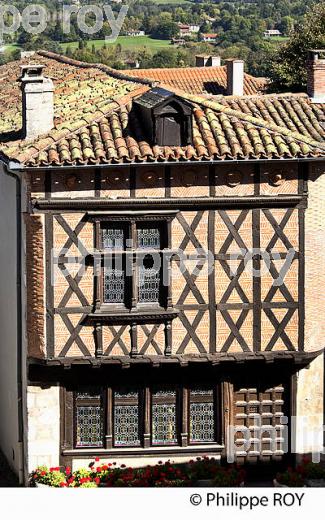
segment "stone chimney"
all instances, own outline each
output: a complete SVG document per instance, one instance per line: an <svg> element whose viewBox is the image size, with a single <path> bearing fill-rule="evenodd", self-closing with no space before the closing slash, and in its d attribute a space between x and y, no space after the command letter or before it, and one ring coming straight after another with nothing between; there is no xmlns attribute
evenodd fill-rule
<svg viewBox="0 0 325 520"><path fill-rule="evenodd" d="M221 60L220 56L202 55L197 55L195 56L196 62L196 67L216 67L221 65Z"/></svg>
<svg viewBox="0 0 325 520"><path fill-rule="evenodd" d="M227 95L238 96L242 96L244 93L244 61L236 59L232 60L227 60Z"/></svg>
<svg viewBox="0 0 325 520"><path fill-rule="evenodd" d="M325 103L325 50L308 50L307 69L307 93L310 98L312 103Z"/></svg>
<svg viewBox="0 0 325 520"><path fill-rule="evenodd" d="M34 65L25 65L21 67L22 74L20 80L21 84L22 98L23 133L26 139L34 139L49 132L54 126L54 88L52 80L43 76L43 72L44 66L36 64Z"/></svg>

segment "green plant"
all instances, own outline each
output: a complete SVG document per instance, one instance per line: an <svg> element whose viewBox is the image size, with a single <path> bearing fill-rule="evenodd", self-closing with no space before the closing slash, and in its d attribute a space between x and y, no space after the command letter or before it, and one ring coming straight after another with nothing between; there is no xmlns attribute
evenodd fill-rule
<svg viewBox="0 0 325 520"><path fill-rule="evenodd" d="M290 467L288 467L288 468L285 472L281 473L277 473L276 478L277 482L285 486L292 487L300 487L304 486L304 475L300 472L294 470Z"/></svg>
<svg viewBox="0 0 325 520"><path fill-rule="evenodd" d="M32 474L31 478L32 482L47 485L53 487L65 487L66 483L66 476L59 467L52 468L54 467L49 468L46 466L39 466Z"/></svg>
<svg viewBox="0 0 325 520"><path fill-rule="evenodd" d="M320 464L318 463L313 463L311 459L308 457L304 457L301 464L297 466L296 471L297 469L297 472L303 475L305 479L325 479L325 471L324 467Z"/></svg>
<svg viewBox="0 0 325 520"><path fill-rule="evenodd" d="M203 458L199 457L195 460L191 460L187 467L187 472L189 479L193 481L202 480L209 480L213 479L216 475L220 468L220 464L215 458L203 457Z"/></svg>
<svg viewBox="0 0 325 520"><path fill-rule="evenodd" d="M236 487L243 483L245 479L245 471L234 466L231 466L227 468L220 468L213 480L215 486L220 487Z"/></svg>

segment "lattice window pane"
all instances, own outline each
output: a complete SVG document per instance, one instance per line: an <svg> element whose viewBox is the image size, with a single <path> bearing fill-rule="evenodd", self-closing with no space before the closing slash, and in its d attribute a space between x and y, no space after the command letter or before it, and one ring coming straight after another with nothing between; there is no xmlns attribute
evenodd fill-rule
<svg viewBox="0 0 325 520"><path fill-rule="evenodd" d="M213 390L207 389L193 389L190 393L190 442L213 442L215 439L215 424L214 413Z"/></svg>
<svg viewBox="0 0 325 520"><path fill-rule="evenodd" d="M142 228L138 228L137 231L138 249L160 249L161 245L160 234L160 229L156 227L157 228L151 228L146 227Z"/></svg>
<svg viewBox="0 0 325 520"><path fill-rule="evenodd" d="M139 303L153 303L159 301L160 279L160 271L155 268L149 268L144 265L139 266Z"/></svg>
<svg viewBox="0 0 325 520"><path fill-rule="evenodd" d="M123 250L125 241L125 230L122 228L113 228L109 228L103 229L103 236L102 234L103 242L103 248L109 250Z"/></svg>
<svg viewBox="0 0 325 520"><path fill-rule="evenodd" d="M190 442L214 442L214 410L213 403L190 403Z"/></svg>
<svg viewBox="0 0 325 520"><path fill-rule="evenodd" d="M104 272L104 299L105 303L123 303L125 298L125 274L123 270L106 268Z"/></svg>
<svg viewBox="0 0 325 520"><path fill-rule="evenodd" d="M114 405L114 446L140 446L139 417L139 396L138 392L126 390L119 390L114 393L115 402Z"/></svg>
<svg viewBox="0 0 325 520"><path fill-rule="evenodd" d="M102 408L99 404L98 406L77 406L76 413L76 443L77 447L103 447L103 412Z"/></svg>
<svg viewBox="0 0 325 520"><path fill-rule="evenodd" d="M152 442L156 445L177 444L177 418L176 395L176 391L174 390L161 389L153 392L152 397L153 401L152 408Z"/></svg>
<svg viewBox="0 0 325 520"><path fill-rule="evenodd" d="M93 399L100 400L101 396L101 389L98 387L84 387L82 391L78 391L76 394L76 400L85 400Z"/></svg>

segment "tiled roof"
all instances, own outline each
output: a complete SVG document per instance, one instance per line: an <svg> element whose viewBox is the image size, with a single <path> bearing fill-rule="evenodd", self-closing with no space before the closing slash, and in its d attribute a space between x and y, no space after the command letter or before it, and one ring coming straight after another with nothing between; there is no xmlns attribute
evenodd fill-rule
<svg viewBox="0 0 325 520"><path fill-rule="evenodd" d="M50 166L100 164L135 163L161 161L192 161L268 159L285 159L316 157L325 157L325 129L321 126L325 118L325 105L311 105L306 96L268 98L264 118L237 110L228 105L189 95L183 94L183 98L193 102L193 145L182 147L166 147L152 146L146 138L146 130L133 112L131 99L124 105L113 107L109 113L75 131L63 135L54 130L50 135L31 144L9 147L6 152L7 156L15 159L29 166ZM276 115L272 109L273 101L277 105L290 107L291 117L286 125L284 112L279 125L274 122Z"/></svg>
<svg viewBox="0 0 325 520"><path fill-rule="evenodd" d="M175 93L193 106L193 144L185 147L160 147L148 142L145 125L132 109L133 99L148 90L150 86L129 81L129 77L113 72L109 68L71 63L61 71L61 79L56 76L56 112L62 119L50 133L32 142L23 141L14 136L3 138L0 132L0 151L6 160L15 160L29 167L104 164L122 164L171 161L203 161L273 159L325 158L325 104L311 104L307 95L283 95L206 98L174 89ZM70 66L75 67L78 79L69 76ZM10 127L6 113L4 108L3 115L9 131ZM16 110L21 102L16 95ZM54 62L55 58L48 56L44 59ZM19 122L14 122L14 129L19 129ZM96 82L91 75L95 74Z"/></svg>
<svg viewBox="0 0 325 520"><path fill-rule="evenodd" d="M22 127L20 85L18 81L20 74L20 66L31 62L44 64L46 76L52 78L55 86L55 115L58 123L67 119L71 121L75 120L90 112L98 110L105 114L109 110L103 107L109 104L111 100L131 92L139 88L139 82L126 74L120 73L103 65L87 64L48 52L40 51L32 59L28 58L13 62L0 66L0 143L6 138L5 134L17 131ZM143 79L142 83L150 83Z"/></svg>
<svg viewBox="0 0 325 520"><path fill-rule="evenodd" d="M158 81L166 85L195 94L225 95L227 84L227 71L226 66L220 66L216 67L199 67L179 68L135 69L126 71L129 75L140 78L149 78L153 80ZM253 95L263 91L266 85L266 78L257 78L245 73L244 86L244 95Z"/></svg>

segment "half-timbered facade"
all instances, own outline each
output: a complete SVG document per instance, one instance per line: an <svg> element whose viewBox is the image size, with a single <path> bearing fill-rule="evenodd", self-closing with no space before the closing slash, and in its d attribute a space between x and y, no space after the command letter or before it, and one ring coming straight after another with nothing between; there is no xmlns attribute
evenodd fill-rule
<svg viewBox="0 0 325 520"><path fill-rule="evenodd" d="M79 465L95 456L140 465L162 459L184 460L203 453L225 458L231 449L231 427L251 429L252 439L248 449L243 445L243 433L233 433L237 460L280 460L285 454L286 419L295 433L289 440L289 452L315 451L303 429L306 420L309 432L323 423L323 348L324 344L323 289L323 197L325 189L325 103L313 103L307 95L222 97L212 100L179 91L170 91L102 67L83 64L42 52L34 59L51 71L54 84L55 127L46 134L25 140L13 133L21 129L15 113L2 130L1 153L6 171L23 179L23 279L26 314L25 332L27 392L25 441L29 470L41 462ZM30 66L23 70L28 82L42 84L42 69Z"/></svg>

